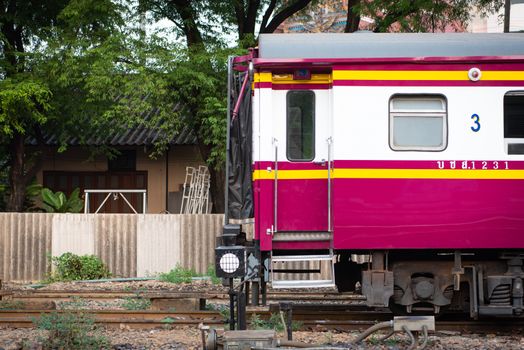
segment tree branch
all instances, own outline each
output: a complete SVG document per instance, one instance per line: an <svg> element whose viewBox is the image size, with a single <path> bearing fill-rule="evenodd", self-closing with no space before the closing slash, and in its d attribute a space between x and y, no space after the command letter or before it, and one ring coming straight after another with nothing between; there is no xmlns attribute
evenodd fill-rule
<svg viewBox="0 0 524 350"><path fill-rule="evenodd" d="M266 28L261 29L260 33L273 33L278 27L282 23L288 18L299 11L306 7L312 0L297 0L290 5L286 7L276 14Z"/></svg>
<svg viewBox="0 0 524 350"><path fill-rule="evenodd" d="M271 0L271 1L263 16L260 29L260 33L264 31L271 16L275 8L276 4L276 0Z"/></svg>
<svg viewBox="0 0 524 350"><path fill-rule="evenodd" d="M182 20L183 31L186 36L188 47L203 45L203 39L196 22L196 14L192 6L190 0L171 0L171 2L175 7Z"/></svg>

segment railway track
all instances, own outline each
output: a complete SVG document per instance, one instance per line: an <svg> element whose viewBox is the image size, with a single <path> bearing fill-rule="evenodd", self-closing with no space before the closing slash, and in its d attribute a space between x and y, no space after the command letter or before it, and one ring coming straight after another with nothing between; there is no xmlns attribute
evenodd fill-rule
<svg viewBox="0 0 524 350"><path fill-rule="evenodd" d="M378 322L392 319L393 315L387 310L370 310L361 304L363 297L350 293L304 292L271 291L267 296L268 303L273 303L268 307L248 307L248 322L254 313L263 319L268 319L272 313L278 312L278 302L293 301L293 320L299 322L304 329L315 330L335 329L340 330L363 330ZM195 311L185 312L141 310L137 311L123 310L81 310L93 317L96 323L109 328L119 328L144 329L184 325L197 325L202 323L218 327L227 326L225 318L217 311ZM49 291L36 290L34 291L15 291L9 300L15 303L31 304L46 303L51 306L58 301L84 300L107 301L127 298L172 299L204 299L208 301L226 301L230 297L224 292L168 291L164 290L154 291L67 291L63 290ZM480 332L511 332L524 330L524 320L504 319L474 321L468 320L462 315L450 315L437 321L437 331ZM19 328L34 327L34 321L44 314L55 312L59 313L72 312L65 310L54 310L50 309L20 310L0 310L0 326L21 327Z"/></svg>
<svg viewBox="0 0 524 350"><path fill-rule="evenodd" d="M218 327L227 326L223 315L216 311L177 312L143 310L139 311L115 310L82 310L81 312L92 316L97 324L110 328L117 328L144 329L177 326L196 326L201 323ZM343 311L301 310L298 306L293 312L293 320L300 322L301 328L314 331L331 330L363 330L378 322L392 319L392 314L387 312L363 311ZM480 332L505 332L509 333L520 331L524 328L524 320L504 319L472 321L461 319L444 319L436 321L437 331ZM43 314L72 312L64 310L0 310L0 326L6 326L20 328L34 327L34 322ZM272 315L270 310L250 310L247 316L249 321L253 314L257 314L261 319L267 319Z"/></svg>
<svg viewBox="0 0 524 350"><path fill-rule="evenodd" d="M230 296L225 292L206 292L184 291L169 291L165 290L157 291L70 291L61 290L53 291L45 291L35 290L33 291L15 291L11 298L12 300L27 301L67 301L73 299L79 299L103 301L108 301L117 299L132 298L136 297L153 299L163 298L167 299L188 298L197 298L209 300L227 300ZM292 292L273 291L267 294L267 301L283 301L287 300L302 301L318 301L331 302L354 301L365 301L363 296L352 293L335 293L319 292L315 293L309 292Z"/></svg>

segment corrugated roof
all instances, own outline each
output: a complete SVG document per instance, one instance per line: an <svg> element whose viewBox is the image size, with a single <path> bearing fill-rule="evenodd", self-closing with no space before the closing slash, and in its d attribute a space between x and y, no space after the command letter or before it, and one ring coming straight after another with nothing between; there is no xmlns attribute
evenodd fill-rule
<svg viewBox="0 0 524 350"><path fill-rule="evenodd" d="M161 122L159 122L153 127L146 125L139 125L129 128L124 128L119 125L120 121L116 119L107 127L116 130L109 135L98 130L92 130L81 145L96 146L104 145L113 146L135 146L152 145L163 136L161 127ZM192 131L188 126L183 126L181 130L168 142L173 145L189 145L196 144L197 140ZM44 134L43 138L46 145L55 145L59 144L58 135L54 134ZM71 136L65 140L68 145L73 146L80 145L80 138L75 136ZM142 115L143 119L146 123L159 112L156 110L152 110ZM33 138L28 141L29 144L36 145L36 139Z"/></svg>
<svg viewBox="0 0 524 350"><path fill-rule="evenodd" d="M292 59L296 58L309 59L336 58L392 58L415 57L455 57L478 56L501 56L524 55L524 33L505 33L501 34L467 33L357 33L350 34L332 33L297 34L261 34L259 38L259 58L266 59Z"/></svg>

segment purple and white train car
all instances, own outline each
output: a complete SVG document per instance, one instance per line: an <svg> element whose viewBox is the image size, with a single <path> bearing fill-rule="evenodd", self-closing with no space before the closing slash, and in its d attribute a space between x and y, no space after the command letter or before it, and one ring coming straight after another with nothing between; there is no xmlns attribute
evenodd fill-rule
<svg viewBox="0 0 524 350"><path fill-rule="evenodd" d="M230 59L230 118L228 160L229 182L227 224L234 219L254 218L254 241L244 242L233 225L226 225L224 235L238 239L224 239L217 251L217 270L228 246L247 246L247 271L257 271L244 278L258 278L264 290L266 281L276 288L337 286L341 290L352 290L358 281L369 306L388 306L407 313L422 309L437 313L448 307L469 311L473 317L484 315L520 316L523 312L524 208L524 34L326 34L260 35L259 46L249 56ZM354 256L369 255L368 262L363 263Z"/></svg>

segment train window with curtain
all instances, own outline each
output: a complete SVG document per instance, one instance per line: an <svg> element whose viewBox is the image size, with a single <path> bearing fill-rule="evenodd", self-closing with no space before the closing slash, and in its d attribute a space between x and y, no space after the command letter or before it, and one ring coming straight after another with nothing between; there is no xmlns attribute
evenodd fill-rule
<svg viewBox="0 0 524 350"><path fill-rule="evenodd" d="M447 146L447 102L444 96L440 95L395 95L390 99L389 110L389 144L391 148L396 151L443 151Z"/></svg>
<svg viewBox="0 0 524 350"><path fill-rule="evenodd" d="M286 155L289 161L310 161L314 159L315 155L315 95L313 91L303 91L295 90L287 92L287 106L286 135L287 139L286 144Z"/></svg>
<svg viewBox="0 0 524 350"><path fill-rule="evenodd" d="M508 154L524 154L524 91L513 91L505 94L504 99L504 136L506 148Z"/></svg>

